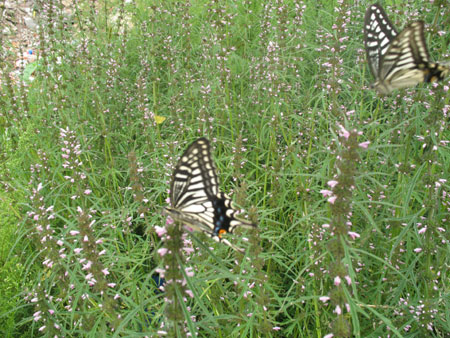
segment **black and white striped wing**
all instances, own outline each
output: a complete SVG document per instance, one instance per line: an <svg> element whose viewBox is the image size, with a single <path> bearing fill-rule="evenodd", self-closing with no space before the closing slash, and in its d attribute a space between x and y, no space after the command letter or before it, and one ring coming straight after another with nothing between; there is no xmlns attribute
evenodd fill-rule
<svg viewBox="0 0 450 338"><path fill-rule="evenodd" d="M179 160L173 174L170 190L171 207L166 207L166 212L175 220L186 224L195 230L199 230L209 234L216 239L221 239L221 235L233 231L237 226L250 227L255 227L256 225L250 222L236 218L237 209L233 206L232 200L220 191L215 166L211 155L210 142L205 138L199 138L188 147ZM227 244L230 242L224 240Z"/></svg>
<svg viewBox="0 0 450 338"><path fill-rule="evenodd" d="M409 24L398 34L394 27L391 23L382 7L377 4L373 4L366 12L364 28L365 36L365 44L368 61L370 69L376 80L372 86L376 88L381 94L387 94L394 90L413 86L421 82L433 82L441 80L450 73L450 69L449 65L430 62L430 58L424 35L424 23L421 21L416 21Z"/></svg>
<svg viewBox="0 0 450 338"><path fill-rule="evenodd" d="M422 82L433 82L441 80L450 73L450 67L438 63L430 62L430 58L424 35L424 23L421 21L416 21L409 24L391 43L385 55L383 56L377 80L373 86L380 92L386 94L394 90L413 86Z"/></svg>
<svg viewBox="0 0 450 338"><path fill-rule="evenodd" d="M364 41L369 67L374 77L377 77L380 67L381 60L388 50L390 44L398 34L398 33L393 24L392 24L383 8L378 4L373 4L366 11L364 23Z"/></svg>
<svg viewBox="0 0 450 338"><path fill-rule="evenodd" d="M429 63L429 55L424 37L424 23L419 20L408 25L391 43L387 51L383 56L378 75L377 82L373 85L383 93L388 93L395 89L403 88L413 86L420 82L424 81L425 72Z"/></svg>

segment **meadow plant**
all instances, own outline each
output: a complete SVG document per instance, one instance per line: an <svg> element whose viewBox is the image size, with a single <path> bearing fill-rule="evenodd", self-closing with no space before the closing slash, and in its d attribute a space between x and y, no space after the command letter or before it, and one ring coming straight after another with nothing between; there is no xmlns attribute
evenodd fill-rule
<svg viewBox="0 0 450 338"><path fill-rule="evenodd" d="M322 195L326 197L331 209L332 218L330 224L323 224L322 227L328 231L330 239L327 244L327 250L332 258L329 269L330 278L333 278L333 285L329 294L329 298L334 309L333 311L336 317L332 324L331 329L335 337L351 337L351 326L345 315L345 311L350 312L350 307L349 292L346 288L352 285L353 282L348 269L348 251L351 246L351 241L360 237L360 234L356 232L352 229L352 195L355 188L355 177L357 174L357 165L360 164L360 158L358 152L358 148L367 148L369 142L363 142L358 144L358 136L362 134L355 130L347 131L342 125L338 125L339 140L337 158L335 163L336 173L334 177L326 183L331 190L325 189L321 190Z"/></svg>
<svg viewBox="0 0 450 338"><path fill-rule="evenodd" d="M195 316L186 316L191 309L187 303L187 297L194 297L193 292L187 286L187 278L194 277L194 272L192 268L186 266L185 254L189 255L193 251L191 242L187 238L187 233L182 230L181 224L175 222L168 216L165 227L156 227L156 232L165 245L156 251L162 259L162 267L156 270L160 277L165 279L165 284L161 288L165 294L164 298L166 303L165 314L168 321L161 323L158 333L161 335L167 335L170 337L181 337L192 336L187 326L191 327L195 321Z"/></svg>
<svg viewBox="0 0 450 338"><path fill-rule="evenodd" d="M327 1L213 1L207 2L135 1L74 2L69 16L64 1L36 1L39 43L33 82L14 75L15 61L4 35L0 33L0 158L1 214L15 215L1 225L17 231L17 239L2 246L2 263L20 262L24 275L0 281L1 290L16 286L16 303L1 302L0 333L4 337L75 336L330 337L445 337L448 331L448 222L450 218L448 127L449 110L448 81L396 91L390 96L380 97L367 86L371 82L363 50L362 20L369 2ZM250 219L259 221L258 230L238 231L227 239L244 248L245 254L236 252L202 234L186 232L179 224L168 222L161 216L176 155L181 144L205 136L213 142L220 183L239 205L248 207ZM402 29L409 20L424 20L433 60L448 59L446 21L450 9L441 0L385 6L395 26Z"/></svg>

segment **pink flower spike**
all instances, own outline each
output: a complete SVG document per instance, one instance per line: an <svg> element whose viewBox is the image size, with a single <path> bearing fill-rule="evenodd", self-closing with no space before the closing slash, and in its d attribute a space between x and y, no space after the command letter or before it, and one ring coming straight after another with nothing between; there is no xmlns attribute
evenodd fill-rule
<svg viewBox="0 0 450 338"><path fill-rule="evenodd" d="M332 195L333 192L329 190L323 189L324 190L320 190L320 193L324 196L322 197L327 197Z"/></svg>
<svg viewBox="0 0 450 338"><path fill-rule="evenodd" d="M331 187L332 188L334 188L338 183L339 182L335 180L331 180L327 182L327 185Z"/></svg>
<svg viewBox="0 0 450 338"><path fill-rule="evenodd" d="M360 236L359 234L355 232L349 231L348 234L354 241L355 238L359 238Z"/></svg>
<svg viewBox="0 0 450 338"><path fill-rule="evenodd" d="M362 149L367 149L369 144L370 144L370 141L366 141L366 142L359 143L359 147L364 148Z"/></svg>
<svg viewBox="0 0 450 338"><path fill-rule="evenodd" d="M332 204L334 204L337 198L337 196L333 196L329 198L328 199L327 201Z"/></svg>

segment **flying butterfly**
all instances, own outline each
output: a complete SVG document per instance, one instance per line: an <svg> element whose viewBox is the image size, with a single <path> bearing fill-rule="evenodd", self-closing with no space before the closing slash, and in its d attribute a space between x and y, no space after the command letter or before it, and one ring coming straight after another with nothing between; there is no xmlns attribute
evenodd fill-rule
<svg viewBox="0 0 450 338"><path fill-rule="evenodd" d="M185 151L179 160L174 171L170 187L170 196L171 206L165 208L165 212L173 219L191 227L193 230L202 231L211 236L214 240L222 242L239 251L243 251L221 236L224 234L233 232L235 228L240 226L250 228L257 226L251 222L236 218L236 215L239 210L234 206L231 199L225 194L219 191L219 184L215 166L211 154L211 149L209 141L205 138L199 138L190 145Z"/></svg>
<svg viewBox="0 0 450 338"><path fill-rule="evenodd" d="M448 64L431 62L424 35L424 23L421 21L415 21L408 24L399 34L392 24L383 8L378 4L373 4L366 11L364 24L365 46L369 67L376 80L372 86L379 92L383 94L387 94L394 90L413 86L421 82L433 82L441 80L450 73L450 67Z"/></svg>

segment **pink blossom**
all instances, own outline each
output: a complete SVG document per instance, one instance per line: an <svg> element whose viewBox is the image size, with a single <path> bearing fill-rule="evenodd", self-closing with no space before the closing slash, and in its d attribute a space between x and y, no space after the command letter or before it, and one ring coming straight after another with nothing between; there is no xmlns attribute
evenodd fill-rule
<svg viewBox="0 0 450 338"><path fill-rule="evenodd" d="M333 196L329 198L328 197L327 201L332 204L334 204L337 198L337 196Z"/></svg>
<svg viewBox="0 0 450 338"><path fill-rule="evenodd" d="M87 189L84 191L85 196L86 195L90 195L92 191L93 190Z"/></svg>
<svg viewBox="0 0 450 338"><path fill-rule="evenodd" d="M168 252L168 249L166 248L161 248L157 250L158 254L162 257Z"/></svg>
<svg viewBox="0 0 450 338"><path fill-rule="evenodd" d="M362 149L367 149L369 144L370 144L370 141L366 141L366 142L359 143L359 147L364 148Z"/></svg>
<svg viewBox="0 0 450 338"><path fill-rule="evenodd" d="M350 135L350 133L341 125L339 125L340 130L339 134L340 136L346 138L344 139L348 139Z"/></svg>
<svg viewBox="0 0 450 338"><path fill-rule="evenodd" d="M335 286L339 286L341 282L341 278L338 276L337 275L334 279L334 284Z"/></svg>
<svg viewBox="0 0 450 338"><path fill-rule="evenodd" d="M327 224L323 224L322 227L323 228L330 228L330 224L326 223Z"/></svg>
<svg viewBox="0 0 450 338"><path fill-rule="evenodd" d="M346 275L344 278L346 279L348 285L351 285L352 284L352 280L351 280L350 276Z"/></svg>
<svg viewBox="0 0 450 338"><path fill-rule="evenodd" d="M330 301L330 297L326 296L323 296L319 297L319 300L323 302L324 303L328 301L329 299Z"/></svg>
<svg viewBox="0 0 450 338"><path fill-rule="evenodd" d="M360 236L359 234L355 232L349 231L348 234L354 241L355 238L359 238Z"/></svg>
<svg viewBox="0 0 450 338"><path fill-rule="evenodd" d="M186 274L188 277L192 277L194 276L194 272L192 268L193 267L189 267L185 269Z"/></svg>
<svg viewBox="0 0 450 338"><path fill-rule="evenodd" d="M342 314L342 310L340 306L338 304L333 312L337 314L337 315L341 315Z"/></svg>
<svg viewBox="0 0 450 338"><path fill-rule="evenodd" d="M186 295L187 293L190 298L194 298L194 295L192 291L188 289L184 291L186 292Z"/></svg>
<svg viewBox="0 0 450 338"><path fill-rule="evenodd" d="M413 251L417 253L420 253L422 250L422 248L415 248Z"/></svg>
<svg viewBox="0 0 450 338"><path fill-rule="evenodd" d="M334 188L338 183L339 182L335 180L331 180L327 182L327 185L331 187L332 188Z"/></svg>
<svg viewBox="0 0 450 338"><path fill-rule="evenodd" d="M322 338L330 338L334 337L334 334L331 333L326 335Z"/></svg>
<svg viewBox="0 0 450 338"><path fill-rule="evenodd" d="M80 232L76 230L73 230L69 232L71 236L72 235L73 236L79 234Z"/></svg>
<svg viewBox="0 0 450 338"><path fill-rule="evenodd" d="M156 232L159 237L161 237L168 232L167 231L165 228L165 227L156 226L154 227Z"/></svg>
<svg viewBox="0 0 450 338"><path fill-rule="evenodd" d="M87 270L91 268L92 264L91 260L90 262L89 260L85 265L84 263L82 270Z"/></svg>
<svg viewBox="0 0 450 338"><path fill-rule="evenodd" d="M329 190L323 189L324 190L320 190L320 193L324 196L322 197L327 197L332 195L333 192Z"/></svg>
<svg viewBox="0 0 450 338"><path fill-rule="evenodd" d="M276 326L272 328L273 330L277 331L281 330L281 327Z"/></svg>
<svg viewBox="0 0 450 338"><path fill-rule="evenodd" d="M418 231L418 234L422 234L426 232L427 228L426 226L424 227Z"/></svg>

